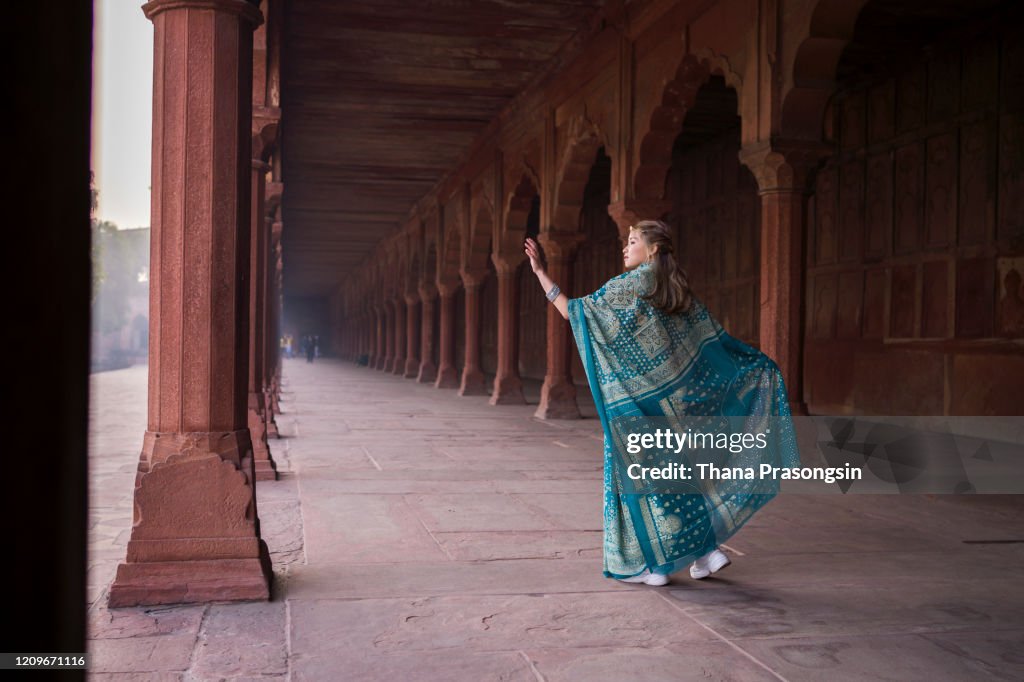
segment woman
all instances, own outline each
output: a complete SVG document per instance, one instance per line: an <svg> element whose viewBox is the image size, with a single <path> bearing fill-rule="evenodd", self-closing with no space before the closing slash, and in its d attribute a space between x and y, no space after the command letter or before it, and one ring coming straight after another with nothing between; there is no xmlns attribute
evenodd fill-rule
<svg viewBox="0 0 1024 682"><path fill-rule="evenodd" d="M524 249L548 299L571 324L604 432L604 574L619 580L658 586L669 583L668 575L689 564L691 578L702 579L730 564L730 559L717 548L775 494L777 487L771 479L705 480L696 460L731 469L768 464L782 468L800 465L785 389L778 367L761 352L728 335L689 290L685 274L675 260L670 228L662 221L642 221L631 227L623 252L624 272L587 297L569 299L547 275L537 243L527 238ZM716 436L747 433L760 435L766 447L714 450L712 460L705 459L706 449L683 446L682 435L700 433ZM626 447L640 442L644 432L652 435L668 424L678 440L648 448ZM635 476L646 465L689 474L673 481L638 480Z"/></svg>

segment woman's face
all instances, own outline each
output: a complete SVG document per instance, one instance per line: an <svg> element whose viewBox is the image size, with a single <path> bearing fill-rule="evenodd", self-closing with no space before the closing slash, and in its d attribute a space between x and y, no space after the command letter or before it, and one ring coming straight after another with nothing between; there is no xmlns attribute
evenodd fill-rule
<svg viewBox="0 0 1024 682"><path fill-rule="evenodd" d="M640 232L631 230L628 236L626 245L623 249L624 266L626 270L631 270L643 263L647 261L651 254L649 247Z"/></svg>

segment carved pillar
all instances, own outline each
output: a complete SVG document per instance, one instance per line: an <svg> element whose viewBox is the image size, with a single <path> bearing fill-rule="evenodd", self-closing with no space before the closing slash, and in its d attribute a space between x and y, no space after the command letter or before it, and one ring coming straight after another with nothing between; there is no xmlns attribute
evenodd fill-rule
<svg viewBox="0 0 1024 682"><path fill-rule="evenodd" d="M438 291L440 306L439 365L435 382L435 388L459 388L459 377L454 363L455 355L455 328L454 299L458 287L458 283L438 283Z"/></svg>
<svg viewBox="0 0 1024 682"><path fill-rule="evenodd" d="M278 433L275 416L280 410L278 397L280 366L280 323L281 309L280 302L281 246L282 222L272 222L270 233L270 240L267 251L268 262L265 272L265 328L263 361L264 365L263 384L266 429L268 438L278 438Z"/></svg>
<svg viewBox="0 0 1024 682"><path fill-rule="evenodd" d="M256 7L240 0L154 0L142 8L154 24L153 169L148 422L134 490L134 520L125 563L119 564L109 597L110 607L221 600L266 600L269 596L271 565L267 548L259 535L251 441L247 423L251 141L252 30L262 19Z"/></svg>
<svg viewBox="0 0 1024 682"><path fill-rule="evenodd" d="M572 419L581 417L576 400L576 390L571 375L570 355L573 351L571 343L571 330L569 324L552 304L547 305L547 364L540 402L535 416L544 419ZM555 233L544 233L539 238L547 260L547 271L553 282L566 288L565 293L569 296L573 275L572 267L575 250L584 237L578 234L562 235Z"/></svg>
<svg viewBox="0 0 1024 682"><path fill-rule="evenodd" d="M269 380L266 389L266 394L269 399L267 417L267 432L269 437L275 438L279 437L274 415L282 413L279 402L280 394L281 360L280 340L282 333L281 321L282 317L282 299L281 294L283 265L281 239L283 225L279 221L272 224L271 238L273 246L273 257L269 269L269 284L268 297L270 317L270 325L268 335L272 342L267 346L266 367L265 377Z"/></svg>
<svg viewBox="0 0 1024 682"><path fill-rule="evenodd" d="M250 290L248 401L247 420L252 440L256 475L256 480L277 480L276 466L267 442L267 404L265 392L265 373L267 369L266 326L267 310L266 285L269 278L267 253L268 241L268 222L264 215L265 176L270 166L259 159L252 159L250 265Z"/></svg>
<svg viewBox="0 0 1024 682"><path fill-rule="evenodd" d="M406 323L407 312L404 297L399 297L395 299L393 304L395 312L395 325L394 344L395 348L394 357L392 368L392 373L398 375L404 375L405 369L406 333L407 321Z"/></svg>
<svg viewBox="0 0 1024 682"><path fill-rule="evenodd" d="M487 395L487 389L485 377L480 367L480 346L481 326L480 293L486 271L481 272L465 272L461 275L465 291L465 354L459 391L459 395Z"/></svg>
<svg viewBox="0 0 1024 682"><path fill-rule="evenodd" d="M436 287L432 284L420 286L419 291L421 303L421 340L420 363L416 382L423 383L433 383L437 375L437 368L433 361L434 349L433 345L434 313L437 296Z"/></svg>
<svg viewBox="0 0 1024 682"><path fill-rule="evenodd" d="M391 372L394 356L395 340L394 336L395 324L395 313L394 306L392 301L385 301L383 305L384 323L384 354L383 363L377 367L386 372Z"/></svg>
<svg viewBox="0 0 1024 682"><path fill-rule="evenodd" d="M375 318L374 336L375 340L375 347L372 364L369 366L374 369L381 369L384 363L385 353L386 324L385 315L385 307L381 304L375 304L374 308Z"/></svg>
<svg viewBox="0 0 1024 682"><path fill-rule="evenodd" d="M519 312L518 263L501 257L495 260L498 291L498 328L497 369L490 401L490 405L513 404L525 404L521 379L518 372L519 350Z"/></svg>
<svg viewBox="0 0 1024 682"><path fill-rule="evenodd" d="M404 372L404 378L416 378L420 364L419 353L420 345L418 335L419 326L417 316L419 305L419 299L415 296L410 295L405 297L406 307L406 360Z"/></svg>
<svg viewBox="0 0 1024 682"><path fill-rule="evenodd" d="M812 143L760 143L745 147L740 154L741 161L750 168L758 183L761 200L761 261L759 346L781 369L789 396L791 409L794 414L807 414L807 408L803 398L802 358L803 354L803 315L804 237L806 230L807 181L809 174L831 150L821 145Z"/></svg>

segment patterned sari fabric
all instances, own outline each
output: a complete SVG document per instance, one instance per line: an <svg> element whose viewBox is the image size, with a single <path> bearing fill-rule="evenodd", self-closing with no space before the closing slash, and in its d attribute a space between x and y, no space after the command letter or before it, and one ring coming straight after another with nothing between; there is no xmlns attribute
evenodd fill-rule
<svg viewBox="0 0 1024 682"><path fill-rule="evenodd" d="M725 541L777 492L777 483L767 478L693 481L672 485L637 482L622 474L630 462L659 465L692 463L688 452L669 449L629 455L626 443L630 433L652 430L652 424L668 425L680 433L690 430L771 433L768 447L716 454L714 462L720 467L798 466L800 462L781 373L775 363L761 352L727 334L696 298L686 313L667 315L642 298L653 287L654 273L646 263L609 281L594 294L569 301L569 318L604 431L604 574L609 577L630 577L647 569L665 575L679 570Z"/></svg>

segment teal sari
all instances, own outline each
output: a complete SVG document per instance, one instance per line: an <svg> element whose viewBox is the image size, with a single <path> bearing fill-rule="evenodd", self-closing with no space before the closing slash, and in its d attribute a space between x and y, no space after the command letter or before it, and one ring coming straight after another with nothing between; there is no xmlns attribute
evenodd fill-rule
<svg viewBox="0 0 1024 682"><path fill-rule="evenodd" d="M772 433L768 449L728 453L717 463L722 466L757 466L765 461L780 468L800 465L784 383L777 365L760 351L728 335L696 298L687 312L667 315L641 297L652 290L654 274L647 264L613 278L593 294L569 301L569 318L604 433L604 575L615 578L631 577L647 569L664 575L678 571L724 542L778 491L770 479L701 481L674 488L638 485L622 476L625 463L640 459L626 453L626 436L654 422L672 424L679 433L700 424L713 425L728 419L733 430ZM672 459L685 463L687 454L667 450L655 462L662 466Z"/></svg>

